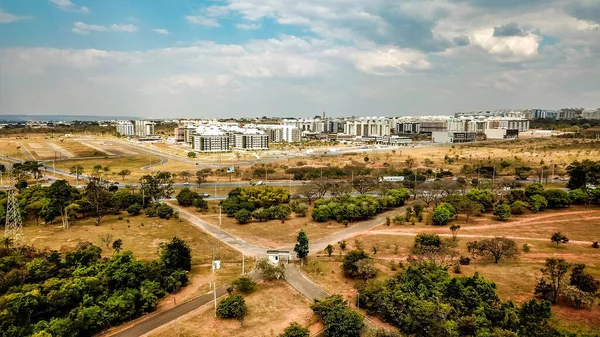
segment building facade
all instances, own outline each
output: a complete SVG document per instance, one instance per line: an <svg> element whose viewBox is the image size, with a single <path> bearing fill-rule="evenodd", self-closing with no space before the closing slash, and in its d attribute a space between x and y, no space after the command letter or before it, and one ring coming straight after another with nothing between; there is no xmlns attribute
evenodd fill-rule
<svg viewBox="0 0 600 337"><path fill-rule="evenodd" d="M129 121L119 121L117 125L116 126L116 130L120 135L125 136L133 136L134 134L134 124Z"/></svg>
<svg viewBox="0 0 600 337"><path fill-rule="evenodd" d="M135 123L135 135L139 137L144 137L153 136L154 134L154 123L149 121L140 120L136 120Z"/></svg>

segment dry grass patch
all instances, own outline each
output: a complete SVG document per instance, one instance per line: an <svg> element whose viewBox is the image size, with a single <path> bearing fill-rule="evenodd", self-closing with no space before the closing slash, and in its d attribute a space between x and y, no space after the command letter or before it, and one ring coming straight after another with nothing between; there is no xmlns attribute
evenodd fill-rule
<svg viewBox="0 0 600 337"><path fill-rule="evenodd" d="M306 327L317 321L309 307L310 301L291 288L285 281L279 281L260 284L255 292L245 297L248 313L242 324L236 320L216 318L212 304L203 307L181 318L154 331L150 336L155 337L179 336L194 337L224 337L237 336L244 337L267 336L275 336L281 332L294 320ZM320 326L315 325L315 333Z"/></svg>

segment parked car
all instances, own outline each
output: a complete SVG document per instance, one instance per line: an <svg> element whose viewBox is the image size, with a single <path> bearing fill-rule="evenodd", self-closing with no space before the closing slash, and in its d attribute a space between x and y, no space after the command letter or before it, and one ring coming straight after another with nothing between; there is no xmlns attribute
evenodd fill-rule
<svg viewBox="0 0 600 337"><path fill-rule="evenodd" d="M200 193L199 196L203 198L211 197L210 196L210 194L206 193Z"/></svg>

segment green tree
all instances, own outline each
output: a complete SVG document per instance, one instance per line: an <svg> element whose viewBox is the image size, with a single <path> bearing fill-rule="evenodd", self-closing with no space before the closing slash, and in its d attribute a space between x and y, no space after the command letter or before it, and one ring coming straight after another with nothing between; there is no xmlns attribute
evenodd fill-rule
<svg viewBox="0 0 600 337"><path fill-rule="evenodd" d="M568 193L569 200L570 200L572 204L581 205L587 204L589 199L589 195L581 189L573 189L575 190L570 190Z"/></svg>
<svg viewBox="0 0 600 337"><path fill-rule="evenodd" d="M139 215L142 209L142 206L139 204L136 203L131 205L127 208L128 215L129 214L133 216Z"/></svg>
<svg viewBox="0 0 600 337"><path fill-rule="evenodd" d="M511 209L509 205L505 204L498 204L494 209L493 214L500 220L505 220L509 218L511 214Z"/></svg>
<svg viewBox="0 0 600 337"><path fill-rule="evenodd" d="M245 301L243 297L239 295L230 295L224 299L219 302L217 306L216 313L219 318L225 318L223 319L233 318L237 319L242 322L247 313L247 307Z"/></svg>
<svg viewBox="0 0 600 337"><path fill-rule="evenodd" d="M262 277L266 280L274 280L285 279L285 265L281 264L274 265L266 258L259 260L255 268L260 271Z"/></svg>
<svg viewBox="0 0 600 337"><path fill-rule="evenodd" d="M301 326L301 325L296 322L292 322L289 326L284 329L283 333L280 334L279 337L309 337L310 335L310 330Z"/></svg>
<svg viewBox="0 0 600 337"><path fill-rule="evenodd" d="M171 241L167 243L165 242L160 244L161 253L160 254L160 261L163 267L168 270L174 270L181 269L187 271L191 271L191 250L187 244L182 240L176 237L174 237Z"/></svg>
<svg viewBox="0 0 600 337"><path fill-rule="evenodd" d="M195 198L193 204L198 210L204 210L208 209L208 203L203 197L199 196Z"/></svg>
<svg viewBox="0 0 600 337"><path fill-rule="evenodd" d="M594 279L592 275L584 271L586 264L574 264L572 267L572 272L570 278L570 285L574 286L581 290L595 295L600 287L600 281Z"/></svg>
<svg viewBox="0 0 600 337"><path fill-rule="evenodd" d="M480 204L483 211L487 211L492 210L493 206L493 195L490 190L476 189L471 189L466 195L469 199Z"/></svg>
<svg viewBox="0 0 600 337"><path fill-rule="evenodd" d="M512 214L518 215L520 214L524 214L527 208L528 204L522 201L518 200L515 200L510 206L511 215Z"/></svg>
<svg viewBox="0 0 600 337"><path fill-rule="evenodd" d="M196 158L196 152L191 151L187 153L187 156L190 158Z"/></svg>
<svg viewBox="0 0 600 337"><path fill-rule="evenodd" d="M301 230L298 235L297 238L297 242L294 248L294 252L296 252L296 256L301 259L301 264L303 267L304 263L304 260L308 257L309 251L309 241L307 236L305 232Z"/></svg>
<svg viewBox="0 0 600 337"><path fill-rule="evenodd" d="M252 214L249 210L243 209L241 209L235 213L235 219L237 220L239 224L245 224L249 222L252 218Z"/></svg>
<svg viewBox="0 0 600 337"><path fill-rule="evenodd" d="M548 203L545 197L541 195L534 195L530 197L530 205L531 209L534 213L538 213L540 211L545 209L548 205Z"/></svg>
<svg viewBox="0 0 600 337"><path fill-rule="evenodd" d="M277 205L275 206L271 206L269 209L270 216L275 219L277 219L281 221L281 223L284 223L286 218L287 219L290 215L292 211L290 207L286 205Z"/></svg>
<svg viewBox="0 0 600 337"><path fill-rule="evenodd" d="M442 226L448 223L451 219L453 215L452 211L450 210L446 204L443 204L436 207L432 215L432 219L435 225Z"/></svg>
<svg viewBox="0 0 600 337"><path fill-rule="evenodd" d="M234 289L242 293L247 294L251 293L256 289L256 285L257 285L255 281L248 277L241 277L232 282L232 287L233 285Z"/></svg>
<svg viewBox="0 0 600 337"><path fill-rule="evenodd" d="M552 303L556 303L556 301L563 289L564 284L566 281L566 276L570 268L570 264L563 259L559 258L547 258L546 260L545 267L541 269L542 273L542 277L537 286L536 284L535 294L540 294L544 298L551 301Z"/></svg>
<svg viewBox="0 0 600 337"><path fill-rule="evenodd" d="M345 277L354 278L360 277L361 275L359 272L357 264L361 260L370 258L368 254L361 250L353 250L344 256L342 267Z"/></svg>
<svg viewBox="0 0 600 337"><path fill-rule="evenodd" d="M325 249L325 251L328 255L328 257L332 257L331 256L334 250L334 248L330 243Z"/></svg>
<svg viewBox="0 0 600 337"><path fill-rule="evenodd" d="M91 178L90 181L86 187L83 195L84 197L83 201L88 207L92 214L96 220L96 225L100 225L99 224L102 218L107 212L113 209L113 196L108 190L106 183L101 182L101 180L96 178Z"/></svg>
<svg viewBox="0 0 600 337"><path fill-rule="evenodd" d="M363 317L359 314L349 308L347 302L343 300L342 295L333 295L321 300L317 300L310 306L313 311L326 326L325 332L328 337L358 337L361 331L364 326Z"/></svg>
<svg viewBox="0 0 600 337"><path fill-rule="evenodd" d="M123 242L121 239L116 239L112 244L112 249L117 253L119 253L121 251Z"/></svg>
<svg viewBox="0 0 600 337"><path fill-rule="evenodd" d="M542 184L540 183L530 183L525 189L525 193L528 198L530 198L535 195L542 195L544 191L544 188Z"/></svg>
<svg viewBox="0 0 600 337"><path fill-rule="evenodd" d="M293 200L290 202L290 206L293 212L298 215L302 217L306 216L306 215L308 208L308 204L300 200L296 199L297 200Z"/></svg>
<svg viewBox="0 0 600 337"><path fill-rule="evenodd" d="M193 205L194 201L198 196L198 193L197 193L193 191L188 188L184 188L177 194L176 198L179 204L180 205L185 206L189 206Z"/></svg>
<svg viewBox="0 0 600 337"><path fill-rule="evenodd" d="M120 176L121 176L122 180L123 182L125 178L125 177L129 175L131 175L131 171L127 169L123 169L116 174Z"/></svg>
<svg viewBox="0 0 600 337"><path fill-rule="evenodd" d="M144 192L145 196L151 199L151 201L156 202L163 198L169 198L173 192L172 183L172 174L168 172L163 172L159 171L154 174L145 175L140 178L140 189Z"/></svg>
<svg viewBox="0 0 600 337"><path fill-rule="evenodd" d="M84 170L83 166L79 165L74 165L69 168L69 172L71 175L75 174L76 176L77 181L84 172Z"/></svg>
<svg viewBox="0 0 600 337"><path fill-rule="evenodd" d="M549 189L544 191L542 195L546 198L549 208L561 208L566 207L570 205L570 201L568 193L566 191L558 189Z"/></svg>
<svg viewBox="0 0 600 337"><path fill-rule="evenodd" d="M551 238L551 242L556 243L557 245L557 246L561 243L568 243L569 241L568 237L560 232L554 232Z"/></svg>

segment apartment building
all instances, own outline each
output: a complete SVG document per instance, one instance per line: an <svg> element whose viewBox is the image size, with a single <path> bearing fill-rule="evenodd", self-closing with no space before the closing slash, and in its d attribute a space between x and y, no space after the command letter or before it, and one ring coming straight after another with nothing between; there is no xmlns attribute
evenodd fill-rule
<svg viewBox="0 0 600 337"><path fill-rule="evenodd" d="M144 137L153 136L154 134L154 123L149 121L141 120L136 120L135 123L135 135L139 137Z"/></svg>
<svg viewBox="0 0 600 337"><path fill-rule="evenodd" d="M129 121L118 121L116 126L116 130L120 135L125 136L133 136L134 134L134 124Z"/></svg>

